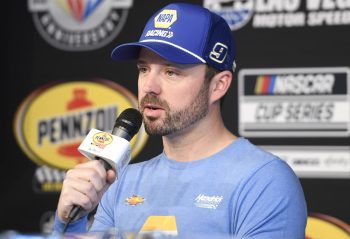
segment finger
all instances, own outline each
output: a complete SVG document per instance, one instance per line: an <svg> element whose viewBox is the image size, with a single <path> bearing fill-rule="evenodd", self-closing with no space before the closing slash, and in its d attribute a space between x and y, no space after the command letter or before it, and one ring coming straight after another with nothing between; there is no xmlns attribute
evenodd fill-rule
<svg viewBox="0 0 350 239"><path fill-rule="evenodd" d="M100 176L104 178L106 177L106 171L103 166L99 161L100 160L93 160L89 161L85 163L76 165L76 168L90 168L95 169Z"/></svg>
<svg viewBox="0 0 350 239"><path fill-rule="evenodd" d="M85 214L86 214L93 209L93 204L88 196L84 194L79 191L72 189L69 185L65 185L62 189L58 204L57 213L60 219L64 221L68 221L68 216L74 205L78 205L82 207L84 210L80 213Z"/></svg>
<svg viewBox="0 0 350 239"><path fill-rule="evenodd" d="M107 173L106 180L109 185L110 185L115 181L116 177L116 172L112 170L108 170Z"/></svg>
<svg viewBox="0 0 350 239"><path fill-rule="evenodd" d="M62 191L63 195L65 198L68 204L73 205L78 205L82 207L86 210L91 210L91 207L99 201L98 194L98 192L96 191L94 186L90 183L82 180L71 179L67 179L63 182L65 190L66 191Z"/></svg>
<svg viewBox="0 0 350 239"><path fill-rule="evenodd" d="M86 182L92 183L97 191L103 190L102 189L106 183L106 173L104 177L103 177L94 169L96 168L83 167L79 167L81 168L75 168L71 170L68 170L66 174L66 179L79 179Z"/></svg>

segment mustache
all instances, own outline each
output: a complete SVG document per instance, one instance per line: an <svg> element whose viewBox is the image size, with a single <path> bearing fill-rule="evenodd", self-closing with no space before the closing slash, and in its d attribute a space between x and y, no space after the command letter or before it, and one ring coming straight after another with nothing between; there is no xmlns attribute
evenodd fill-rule
<svg viewBox="0 0 350 239"><path fill-rule="evenodd" d="M144 109L146 104L151 104L157 106L166 110L168 110L170 109L169 105L166 101L159 98L153 95L149 94L147 94L142 98L140 102L140 107L142 111Z"/></svg>

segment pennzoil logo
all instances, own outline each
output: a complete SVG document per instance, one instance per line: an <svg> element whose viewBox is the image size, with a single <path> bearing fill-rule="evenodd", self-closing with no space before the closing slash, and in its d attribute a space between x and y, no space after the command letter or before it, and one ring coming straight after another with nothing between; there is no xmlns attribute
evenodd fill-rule
<svg viewBox="0 0 350 239"><path fill-rule="evenodd" d="M137 108L138 103L136 98L133 94L123 87L113 82L106 80L99 79L92 81L81 81L59 82L46 85L32 92L22 103L18 109L14 121L14 131L17 142L28 157L36 163L40 165L47 165L54 168L63 169L69 169L87 160L77 149L92 127L105 132L111 132L117 115L124 110L128 108ZM147 134L142 126L137 135L131 140L132 154L132 158L136 156L143 147L147 139ZM96 142L103 147L111 142L112 138L109 134L96 136Z"/></svg>
<svg viewBox="0 0 350 239"><path fill-rule="evenodd" d="M28 7L33 17L34 23L41 36L51 45L59 49L67 51L79 51L94 50L102 47L114 40L123 27L127 19L128 11L132 6L133 0L39 0L28 0Z"/></svg>
<svg viewBox="0 0 350 239"><path fill-rule="evenodd" d="M135 205L142 204L145 200L145 198L141 196L135 195L132 196L125 199L125 201L126 203L132 206L137 206Z"/></svg>
<svg viewBox="0 0 350 239"><path fill-rule="evenodd" d="M100 133L96 133L93 137L93 141L94 145L95 145L103 149L104 148L108 145L112 143L113 139L113 137L109 134L105 132L98 132Z"/></svg>
<svg viewBox="0 0 350 239"><path fill-rule="evenodd" d="M170 27L177 19L177 12L178 11L174 10L165 9L157 15L154 19L154 23L156 28L170 28Z"/></svg>

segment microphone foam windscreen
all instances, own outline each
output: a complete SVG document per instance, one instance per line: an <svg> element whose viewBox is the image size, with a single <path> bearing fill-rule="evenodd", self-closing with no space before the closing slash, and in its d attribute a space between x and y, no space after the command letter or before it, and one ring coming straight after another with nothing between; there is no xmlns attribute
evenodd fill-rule
<svg viewBox="0 0 350 239"><path fill-rule="evenodd" d="M133 108L128 108L121 113L117 119L114 127L122 127L126 129L129 133L131 137L136 134L139 130L142 124L142 117L141 113L137 110Z"/></svg>

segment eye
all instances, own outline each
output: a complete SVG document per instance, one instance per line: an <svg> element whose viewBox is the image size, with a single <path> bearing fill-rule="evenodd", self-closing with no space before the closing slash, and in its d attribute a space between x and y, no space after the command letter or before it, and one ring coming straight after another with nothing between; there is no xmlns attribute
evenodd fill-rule
<svg viewBox="0 0 350 239"><path fill-rule="evenodd" d="M147 72L147 68L143 66L137 66L139 73L146 73Z"/></svg>
<svg viewBox="0 0 350 239"><path fill-rule="evenodd" d="M170 77L178 76L179 74L175 71L171 69L167 69L169 70L166 70L166 75Z"/></svg>

